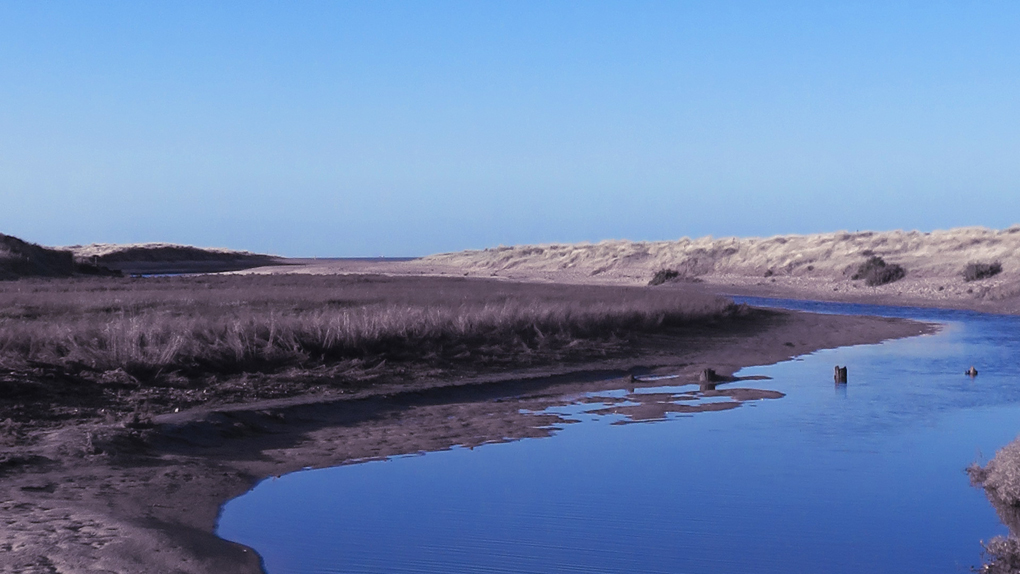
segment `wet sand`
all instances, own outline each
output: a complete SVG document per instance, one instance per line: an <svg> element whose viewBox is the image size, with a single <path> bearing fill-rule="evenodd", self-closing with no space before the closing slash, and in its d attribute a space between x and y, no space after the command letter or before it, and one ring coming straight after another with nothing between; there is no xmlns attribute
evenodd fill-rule
<svg viewBox="0 0 1020 574"><path fill-rule="evenodd" d="M633 357L593 360L582 366L551 366L486 374L449 372L399 387L378 385L343 396L308 396L192 410L155 417L151 425L75 423L25 434L5 433L0 465L0 514L4 535L0 541L0 572L152 572L261 572L259 557L251 550L219 539L213 533L220 506L265 478L311 467L323 467L404 454L547 436L559 425L570 424L554 415L530 413L583 399L585 393L621 389L630 390L629 422L660 419L670 412L691 412L698 416L713 416L712 410L738 408L742 400L781 400L765 381L735 381L730 376L743 366L769 364L823 348L869 343L932 332L936 326L901 320L767 311L756 319L676 335L643 335ZM655 375L679 375L669 385L692 384L690 398L634 393L641 388L661 386L665 381L641 379ZM705 367L717 371L720 383L702 390L698 377ZM693 402L699 393L731 400L699 409Z"/></svg>

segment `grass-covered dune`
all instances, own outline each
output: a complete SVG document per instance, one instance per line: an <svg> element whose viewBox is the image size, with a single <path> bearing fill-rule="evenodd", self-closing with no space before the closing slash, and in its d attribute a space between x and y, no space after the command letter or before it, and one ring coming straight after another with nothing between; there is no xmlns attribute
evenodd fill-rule
<svg viewBox="0 0 1020 574"><path fill-rule="evenodd" d="M219 248L204 248L166 243L77 245L66 247L45 247L8 235L0 234L0 280L9 280L27 277L69 277L79 275L156 274L197 273L231 271L282 264L280 257Z"/></svg>
<svg viewBox="0 0 1020 574"><path fill-rule="evenodd" d="M73 255L68 251L46 248L8 235L0 234L0 280L34 276L43 277L70 277L75 270Z"/></svg>
<svg viewBox="0 0 1020 574"><path fill-rule="evenodd" d="M211 400L231 401L297 394L327 383L336 386L364 384L379 375L416 376L453 367L513 367L588 359L626 351L631 336L722 320L742 313L729 299L678 291L652 291L644 288L521 284L462 278L357 276L231 275L153 278L101 278L54 281L30 280L0 283L0 363L1 397L28 399L9 402L6 416L33 416L27 405L81 401L125 407L143 396L158 409L179 408Z"/></svg>
<svg viewBox="0 0 1020 574"><path fill-rule="evenodd" d="M999 231L976 227L936 231L841 232L807 235L788 235L763 238L704 238L654 242L604 241L599 243L528 245L433 255L425 261L496 270L525 269L551 272L569 270L594 276L633 273L650 278L660 269L675 269L683 276L728 275L763 277L806 276L850 277L863 261L875 256L903 265L910 273L920 277L962 276L968 264L975 262L1000 262L1000 270L1020 271L1020 225Z"/></svg>
<svg viewBox="0 0 1020 574"><path fill-rule="evenodd" d="M67 247L77 261L96 265L130 274L193 273L231 271L278 264L280 259L273 256L249 252L219 248L205 248L167 243L144 243L140 244L102 244L78 245Z"/></svg>
<svg viewBox="0 0 1020 574"><path fill-rule="evenodd" d="M583 283L634 284L676 281L701 281L740 294L832 300L856 300L881 303L940 305L1020 314L1020 225L1001 230L973 227L934 231L837 232L807 235L787 235L762 238L685 238L674 241L642 242L618 240L595 243L526 245L433 255L407 265L434 272L506 277L515 279Z"/></svg>

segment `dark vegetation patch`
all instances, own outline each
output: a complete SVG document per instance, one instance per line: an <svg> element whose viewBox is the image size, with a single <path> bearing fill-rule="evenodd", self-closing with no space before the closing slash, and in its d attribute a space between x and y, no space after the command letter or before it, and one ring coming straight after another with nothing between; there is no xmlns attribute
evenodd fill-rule
<svg viewBox="0 0 1020 574"><path fill-rule="evenodd" d="M203 273L242 270L261 266L278 265L282 263L280 259L272 256L240 251L230 251L207 249L183 245L127 245L102 255L81 255L88 252L88 248L76 248L76 260L80 263L113 270L127 274L154 274Z"/></svg>
<svg viewBox="0 0 1020 574"><path fill-rule="evenodd" d="M73 255L68 251L56 250L29 243L15 237L0 234L0 279L14 279L27 276L54 277L70 277L74 271Z"/></svg>
<svg viewBox="0 0 1020 574"><path fill-rule="evenodd" d="M885 262L884 259L878 256L872 256L859 266L851 278L854 280L864 280L868 286L879 286L894 282L902 278L906 275L906 271L900 264L890 264Z"/></svg>
<svg viewBox="0 0 1020 574"><path fill-rule="evenodd" d="M963 276L966 282L980 280L992 277L1001 273L1002 269L1001 263L997 261L992 263L987 263L973 262L968 264L963 271Z"/></svg>
<svg viewBox="0 0 1020 574"><path fill-rule="evenodd" d="M648 286L654 286L659 285L678 280L680 277L679 271L672 269L661 269L654 274L653 278L649 281Z"/></svg>
<svg viewBox="0 0 1020 574"><path fill-rule="evenodd" d="M118 272L87 262L75 261L73 255L70 251L48 248L24 241L12 236L0 234L0 280L11 280L26 277L70 277L74 275L109 276L118 276Z"/></svg>
<svg viewBox="0 0 1020 574"><path fill-rule="evenodd" d="M701 283L703 280L698 277L696 272L692 272L686 264L684 269L662 269L656 272L652 279L648 283L649 286L655 286L670 283Z"/></svg>
<svg viewBox="0 0 1020 574"><path fill-rule="evenodd" d="M730 301L708 295L630 287L523 284L460 278L419 277L274 275L224 276L211 275L190 277L34 279L0 283L0 418L103 416L103 412L144 400L160 411L214 400L224 402L291 395L326 386L364 386L382 377L388 382L464 366L481 370L550 364L626 355L635 336L718 322L744 312Z"/></svg>

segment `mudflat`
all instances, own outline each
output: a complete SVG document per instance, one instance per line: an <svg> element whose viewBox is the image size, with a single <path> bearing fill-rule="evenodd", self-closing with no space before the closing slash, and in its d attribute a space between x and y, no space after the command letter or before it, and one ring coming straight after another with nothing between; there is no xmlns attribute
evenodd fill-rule
<svg viewBox="0 0 1020 574"><path fill-rule="evenodd" d="M823 348L868 343L931 332L935 326L902 320L771 311L731 305L697 283L666 288L562 285L459 278L329 274L142 279L32 280L4 284L6 334L0 383L4 421L0 462L0 572L260 572L260 559L252 550L220 539L212 533L220 506L264 478L310 467L323 467L402 454L545 436L564 422L554 415L532 414L547 407L583 400L587 392L661 385L645 377L676 374L674 382L704 385L703 370L717 373L701 393L732 400L724 408L739 408L741 401L778 398L763 382L735 380L732 373L744 366L772 363ZM634 420L662 417L666 412L697 412L713 417L712 410L676 405L652 393L630 414Z"/></svg>

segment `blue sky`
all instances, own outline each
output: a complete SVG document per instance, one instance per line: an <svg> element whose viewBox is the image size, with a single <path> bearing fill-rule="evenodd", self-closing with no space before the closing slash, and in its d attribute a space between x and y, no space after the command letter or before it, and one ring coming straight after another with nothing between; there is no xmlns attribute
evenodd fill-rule
<svg viewBox="0 0 1020 574"><path fill-rule="evenodd" d="M1020 220L1020 2L523 2L253 2L31 2L0 1L0 231L45 244L164 241L239 248L297 256L415 255L505 244L772 234L865 229L931 229L970 225L1006 227Z"/></svg>

